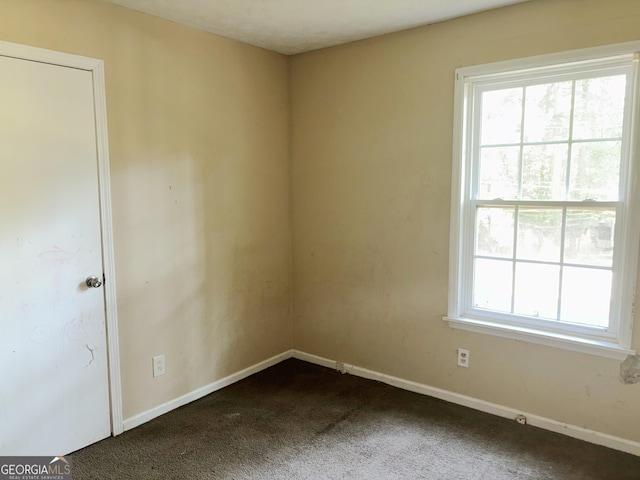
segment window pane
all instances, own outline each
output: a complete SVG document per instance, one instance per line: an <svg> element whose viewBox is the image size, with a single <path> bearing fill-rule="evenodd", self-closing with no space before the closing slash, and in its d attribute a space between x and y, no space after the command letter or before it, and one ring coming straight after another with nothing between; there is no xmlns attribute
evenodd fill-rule
<svg viewBox="0 0 640 480"><path fill-rule="evenodd" d="M523 259L543 261L554 261L556 262L560 260L560 248L562 232L562 209L538 209L520 208L518 215L517 259Z"/></svg>
<svg viewBox="0 0 640 480"><path fill-rule="evenodd" d="M481 255L501 257L511 257L513 253L514 225L514 208L478 208L476 219L476 255Z"/></svg>
<svg viewBox="0 0 640 480"><path fill-rule="evenodd" d="M522 108L522 88L515 88L513 89L508 89L484 92L482 96L481 145L520 143Z"/></svg>
<svg viewBox="0 0 640 480"><path fill-rule="evenodd" d="M569 263L602 266L612 266L616 215L614 210L600 210L567 209L567 222L565 235L564 256L564 262Z"/></svg>
<svg viewBox="0 0 640 480"><path fill-rule="evenodd" d="M626 88L626 76L621 74L613 76L580 80L576 81L575 94L573 139L581 139L613 138L622 136L623 119Z"/></svg>
<svg viewBox="0 0 640 480"><path fill-rule="evenodd" d="M556 145L547 145L525 146L523 151L522 200L565 200L568 148L566 144L558 144Z"/></svg>
<svg viewBox="0 0 640 480"><path fill-rule="evenodd" d="M563 283L561 305L561 320L567 322L593 326L608 327L612 276L611 271L580 268L565 267L563 273Z"/></svg>
<svg viewBox="0 0 640 480"><path fill-rule="evenodd" d="M516 199L518 194L518 171L520 147L483 147L480 151L480 162L478 198L485 199L494 199L498 198L507 199Z"/></svg>
<svg viewBox="0 0 640 480"><path fill-rule="evenodd" d="M559 266L522 263L516 263L516 270L514 308L514 313L534 317L539 317L549 319L557 319L557 315L559 288Z"/></svg>
<svg viewBox="0 0 640 480"><path fill-rule="evenodd" d="M512 268L512 262L508 261L491 260L483 259L476 259L475 263L474 280L474 296L473 301L474 307L484 309L506 312L510 312L511 308Z"/></svg>
<svg viewBox="0 0 640 480"><path fill-rule="evenodd" d="M571 111L572 82L568 81L526 87L525 104L525 127L524 136L525 142L533 142L563 140L569 140L569 123Z"/></svg>
<svg viewBox="0 0 640 480"><path fill-rule="evenodd" d="M603 201L610 200L618 200L619 192L619 176L621 156L621 142L617 141L599 142L575 143L572 148L570 188L569 199L574 200L580 200L591 199Z"/></svg>

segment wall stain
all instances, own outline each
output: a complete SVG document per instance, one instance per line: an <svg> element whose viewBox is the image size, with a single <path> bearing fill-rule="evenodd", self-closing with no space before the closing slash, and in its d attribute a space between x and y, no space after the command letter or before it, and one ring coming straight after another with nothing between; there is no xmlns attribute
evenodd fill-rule
<svg viewBox="0 0 640 480"><path fill-rule="evenodd" d="M621 379L624 384L635 384L640 383L640 355L629 355L621 365L620 368L620 375Z"/></svg>

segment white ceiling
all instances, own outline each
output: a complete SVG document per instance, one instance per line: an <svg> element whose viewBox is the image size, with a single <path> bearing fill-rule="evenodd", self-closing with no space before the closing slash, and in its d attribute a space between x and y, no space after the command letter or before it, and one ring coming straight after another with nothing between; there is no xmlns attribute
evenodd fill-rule
<svg viewBox="0 0 640 480"><path fill-rule="evenodd" d="M150 14L213 33L286 54L294 54L345 43L440 21L528 0L318 0L109 0L105 1Z"/></svg>

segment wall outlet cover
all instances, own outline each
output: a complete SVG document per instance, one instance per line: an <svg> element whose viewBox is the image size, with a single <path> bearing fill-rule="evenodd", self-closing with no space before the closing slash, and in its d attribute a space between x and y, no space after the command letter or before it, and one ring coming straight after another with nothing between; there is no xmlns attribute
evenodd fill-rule
<svg viewBox="0 0 640 480"><path fill-rule="evenodd" d="M158 356L153 357L153 377L157 377L166 374L165 355L160 355Z"/></svg>

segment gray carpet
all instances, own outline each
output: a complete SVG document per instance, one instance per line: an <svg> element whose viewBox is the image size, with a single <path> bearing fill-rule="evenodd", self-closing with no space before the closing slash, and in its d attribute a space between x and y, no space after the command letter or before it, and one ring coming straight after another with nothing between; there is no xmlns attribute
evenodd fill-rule
<svg viewBox="0 0 640 480"><path fill-rule="evenodd" d="M640 479L640 458L487 414L296 360L288 360L116 437L107 439L72 454L74 480L93 479L487 479Z"/></svg>

